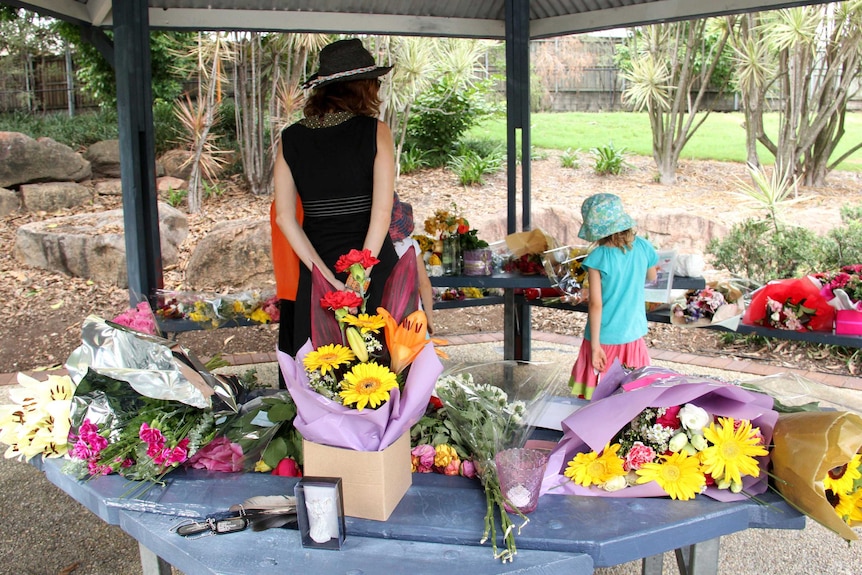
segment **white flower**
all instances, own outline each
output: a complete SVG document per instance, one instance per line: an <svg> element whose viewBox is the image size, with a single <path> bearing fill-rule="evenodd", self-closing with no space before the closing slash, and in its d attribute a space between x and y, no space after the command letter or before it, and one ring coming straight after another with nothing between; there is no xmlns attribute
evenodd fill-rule
<svg viewBox="0 0 862 575"><path fill-rule="evenodd" d="M684 449L688 443L688 437L685 432L680 432L671 438L668 444L668 449L673 452L677 453Z"/></svg>
<svg viewBox="0 0 862 575"><path fill-rule="evenodd" d="M612 478L601 485L601 488L609 492L613 492L621 490L627 487L628 485L625 475L620 475Z"/></svg>
<svg viewBox="0 0 862 575"><path fill-rule="evenodd" d="M708 447L708 443L704 437L700 434L693 434L691 438L690 437L690 442L694 447L697 451L702 451Z"/></svg>
<svg viewBox="0 0 862 575"><path fill-rule="evenodd" d="M698 434L702 433L703 428L707 427L711 421L711 417L704 409L692 404L685 404L680 410L678 415L681 423L685 429Z"/></svg>

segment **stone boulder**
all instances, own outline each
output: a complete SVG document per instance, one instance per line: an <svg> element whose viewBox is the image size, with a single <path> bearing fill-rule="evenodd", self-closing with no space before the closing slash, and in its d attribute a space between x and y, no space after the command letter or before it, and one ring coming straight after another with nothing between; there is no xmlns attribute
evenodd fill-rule
<svg viewBox="0 0 862 575"><path fill-rule="evenodd" d="M164 175L184 180L188 180L191 173L191 163L188 163L193 154L189 151L176 149L177 150L170 150L161 156L158 161L164 169Z"/></svg>
<svg viewBox="0 0 862 575"><path fill-rule="evenodd" d="M121 178L119 142L116 138L93 143L86 151L83 157L91 163L91 168L93 177L113 178Z"/></svg>
<svg viewBox="0 0 862 575"><path fill-rule="evenodd" d="M40 138L36 140L24 134L13 132L0 132L0 187L9 187L27 183L53 181L79 181L89 178L91 174L90 162L70 148L49 138Z"/></svg>
<svg viewBox="0 0 862 575"><path fill-rule="evenodd" d="M647 238L659 249L668 250L673 249L681 253L705 253L709 240L726 236L728 229L724 224L710 218L697 215L687 211L675 210L654 211L648 214L641 214L633 210L630 215L637 221L639 234ZM577 236L582 221L579 211L557 207L536 207L531 215L531 228L543 230L561 245L583 245L588 244ZM476 227L479 237L488 240L506 238L507 228L505 215L491 219L472 222Z"/></svg>
<svg viewBox="0 0 862 575"><path fill-rule="evenodd" d="M23 206L29 211L41 211L52 212L62 209L70 208L90 203L93 199L93 193L91 189L83 185L72 182L52 182L40 184L26 184L21 186L20 190Z"/></svg>
<svg viewBox="0 0 862 575"><path fill-rule="evenodd" d="M274 275L271 254L270 222L268 218L250 218L219 223L197 244L189 260L186 270L186 282L191 289L202 290L209 290L227 287L239 290L258 289L274 284Z"/></svg>
<svg viewBox="0 0 862 575"><path fill-rule="evenodd" d="M673 249L680 253L706 253L706 248L712 239L725 237L729 229L723 224L708 217L704 217L690 211L676 210L658 210L645 214L632 213L638 224L638 230L639 234L649 239L657 249L669 250Z"/></svg>
<svg viewBox="0 0 862 575"><path fill-rule="evenodd" d="M103 196L122 196L122 180L117 178L115 179L109 179L97 181L94 184L94 188L96 195Z"/></svg>
<svg viewBox="0 0 862 575"><path fill-rule="evenodd" d="M0 188L0 217L4 217L16 211L20 208L20 199L18 194L11 190Z"/></svg>
<svg viewBox="0 0 862 575"><path fill-rule="evenodd" d="M113 284L121 288L128 287L125 251L123 210L119 209L103 212L61 217L26 224L18 228L16 235L15 254L20 261L34 267L63 273L71 276L90 279L100 284ZM187 218L183 213L163 203L159 203L159 225L163 265L172 265L178 261L178 247L188 234Z"/></svg>

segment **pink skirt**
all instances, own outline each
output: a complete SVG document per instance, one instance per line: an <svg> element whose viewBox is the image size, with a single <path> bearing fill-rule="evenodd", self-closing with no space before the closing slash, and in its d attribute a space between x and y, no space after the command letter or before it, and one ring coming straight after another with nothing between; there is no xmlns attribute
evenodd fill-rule
<svg viewBox="0 0 862 575"><path fill-rule="evenodd" d="M591 342L584 338L576 361L573 367L569 383L573 395L590 400L601 375L594 370L591 360L592 353ZM611 345L601 344L607 358L607 366L612 365L617 358L626 369L636 369L642 367L649 366L651 363L644 337L626 344Z"/></svg>

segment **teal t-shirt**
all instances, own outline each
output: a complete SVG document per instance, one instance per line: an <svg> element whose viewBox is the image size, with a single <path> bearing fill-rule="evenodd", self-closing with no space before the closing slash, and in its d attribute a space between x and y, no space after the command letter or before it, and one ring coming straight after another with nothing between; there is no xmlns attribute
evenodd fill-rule
<svg viewBox="0 0 862 575"><path fill-rule="evenodd" d="M620 248L605 246L598 246L584 259L583 266L601 272L602 302L603 306L600 338L602 344L616 345L629 343L643 337L647 332L647 325L645 303L646 270L658 264L658 256L653 246L643 238L636 236L631 249L624 252ZM590 324L588 319L584 338L590 339Z"/></svg>

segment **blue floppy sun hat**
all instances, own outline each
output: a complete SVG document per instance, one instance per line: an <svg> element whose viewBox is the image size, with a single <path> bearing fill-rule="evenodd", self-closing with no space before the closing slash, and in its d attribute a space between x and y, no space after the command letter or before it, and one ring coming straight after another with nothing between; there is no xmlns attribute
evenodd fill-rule
<svg viewBox="0 0 862 575"><path fill-rule="evenodd" d="M622 231L635 227L636 223L624 210L621 199L616 195L608 193L601 193L588 197L582 204L581 211L583 222L577 236L587 241L594 242Z"/></svg>

